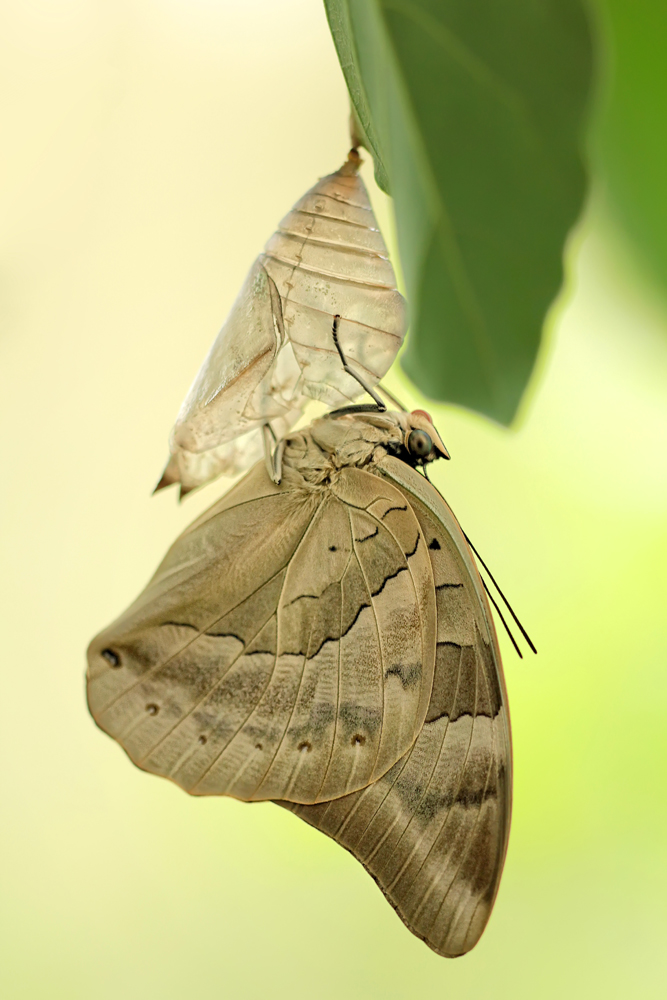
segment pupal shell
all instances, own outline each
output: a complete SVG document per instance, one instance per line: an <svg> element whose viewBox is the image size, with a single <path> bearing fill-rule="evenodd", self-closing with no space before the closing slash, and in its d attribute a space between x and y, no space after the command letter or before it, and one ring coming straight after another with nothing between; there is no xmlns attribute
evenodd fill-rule
<svg viewBox="0 0 667 1000"><path fill-rule="evenodd" d="M170 439L171 457L158 488L180 481L182 494L223 474L236 474L254 462L260 447L260 425L269 420L278 438L297 422L309 397L333 406L345 404L362 393L360 384L344 371L332 337L333 316L340 315L338 338L349 364L372 386L388 372L407 330L405 302L396 288L395 275L364 184L358 173L360 158L354 150L339 171L323 178L294 205L253 265L227 319L183 403Z"/></svg>

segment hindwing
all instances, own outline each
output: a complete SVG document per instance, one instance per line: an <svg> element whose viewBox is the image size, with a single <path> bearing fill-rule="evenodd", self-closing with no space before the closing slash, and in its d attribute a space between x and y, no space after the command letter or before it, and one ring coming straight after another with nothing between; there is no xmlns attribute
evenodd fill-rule
<svg viewBox="0 0 667 1000"><path fill-rule="evenodd" d="M431 556L437 604L437 645L435 677L426 720L415 745L384 776L362 790L321 805L282 804L347 848L367 869L406 925L440 955L452 957L466 953L477 942L488 920L498 888L508 840L511 805L511 750L507 703L497 640L487 600L464 536L444 500L422 477L394 458L382 460L378 469L400 487L418 519Z"/></svg>

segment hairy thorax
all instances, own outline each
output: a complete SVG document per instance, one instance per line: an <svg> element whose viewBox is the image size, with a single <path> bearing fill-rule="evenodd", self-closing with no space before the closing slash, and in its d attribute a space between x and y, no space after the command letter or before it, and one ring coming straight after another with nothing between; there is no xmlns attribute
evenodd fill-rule
<svg viewBox="0 0 667 1000"><path fill-rule="evenodd" d="M329 415L313 422L307 430L293 433L286 439L283 457L283 481L289 485L316 489L326 487L336 482L342 470L348 467L365 467L378 462L389 453L397 453L401 450L405 433L405 414L393 412L386 413L348 414L333 418Z"/></svg>

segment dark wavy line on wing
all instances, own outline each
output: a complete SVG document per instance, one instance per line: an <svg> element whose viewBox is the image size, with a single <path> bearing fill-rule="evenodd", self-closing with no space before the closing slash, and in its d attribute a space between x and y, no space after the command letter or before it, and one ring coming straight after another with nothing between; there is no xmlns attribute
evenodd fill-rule
<svg viewBox="0 0 667 1000"><path fill-rule="evenodd" d="M371 593L371 597L375 597L379 595L383 590L387 583L391 580L396 578L401 573L408 571L407 565L401 567L395 572L385 577L382 583L379 588ZM415 553L414 552L409 554L411 555Z"/></svg>
<svg viewBox="0 0 667 1000"><path fill-rule="evenodd" d="M381 515L380 520L384 520L385 517L391 512L396 510L403 511L407 511L409 506L405 505L406 506L394 506L390 507Z"/></svg>
<svg viewBox="0 0 667 1000"><path fill-rule="evenodd" d="M382 583L377 590L370 592L371 598L378 596L389 581L396 578L399 574L408 570L408 566L405 565L398 568L394 573L390 574L384 578ZM306 599L317 600L321 598L329 588L339 585L340 581L329 584L321 594L306 594L300 595L292 600L287 606L290 606L300 600ZM418 534L414 548L410 551L404 554L406 559L412 557L417 551L419 544L420 537ZM325 642L337 637L327 637L315 652L319 652ZM355 622L362 608L370 605L362 605L354 620ZM342 635L346 635L350 628L348 628ZM359 540L355 538L355 541L365 541L366 539ZM293 655L303 655L300 651L299 653Z"/></svg>
<svg viewBox="0 0 667 1000"><path fill-rule="evenodd" d="M186 712L173 724L145 754L140 763L144 761L178 729L187 719L191 717L223 682L237 662L246 656L246 644L242 643L243 648L236 654L226 667L223 673ZM249 645L253 642L275 615L275 610L264 622L251 638ZM276 655L273 651L269 653L274 659L274 667ZM193 642L200 638L203 633L199 633Z"/></svg>
<svg viewBox="0 0 667 1000"><path fill-rule="evenodd" d="M173 626L183 628L188 628L198 632L202 636L204 635L209 637L218 638L233 638L237 640L245 647L245 643L243 639L233 632L227 633L226 632L218 633L206 631L207 632L200 632L196 626L188 623L171 621L160 623L160 627Z"/></svg>
<svg viewBox="0 0 667 1000"><path fill-rule="evenodd" d="M301 600L318 600L324 597L329 590L334 587L340 586L342 578L341 579L332 581L318 594L302 594L296 597L286 604L284 607L289 607Z"/></svg>
<svg viewBox="0 0 667 1000"><path fill-rule="evenodd" d="M277 640L273 669L269 675L265 686L260 696L250 710L244 721L237 727L235 735L242 731L248 720L257 709L275 674L276 667L280 654L278 653L280 638L280 617L278 611L280 607L283 594L288 575L290 563L297 558L299 552L307 537L321 518L323 506L320 502L286 564L287 568L274 613L277 617ZM193 792L196 787L202 783L204 779L216 765L226 750L230 743L236 736L232 736L216 754L192 787L188 791ZM304 654L300 652L295 655L304 657L304 669L309 650ZM265 771L262 781L268 772Z"/></svg>
<svg viewBox="0 0 667 1000"><path fill-rule="evenodd" d="M503 710L503 702L498 686L493 684L493 671L488 677L487 665L484 660L483 648L472 646L464 646L448 641L437 641L436 650L441 650L448 647L459 652L459 668L456 692L452 702L445 698L440 711L438 704L439 687L446 683L447 676L442 673L441 661L436 651L436 668L434 684L434 690L426 720L430 723L442 718L448 718L451 723L464 716L474 717L479 716L492 719L496 719ZM460 699L465 697L466 691L460 689L461 671L464 666L462 658L464 651L468 651L475 650L475 658L477 662L477 669L481 670L488 693L489 712L479 704L472 713L469 704L460 704ZM457 711L457 702L460 707Z"/></svg>
<svg viewBox="0 0 667 1000"><path fill-rule="evenodd" d="M374 532L362 538L354 538L355 542L363 543L377 536L379 532L379 527L376 527Z"/></svg>
<svg viewBox="0 0 667 1000"><path fill-rule="evenodd" d="M371 604L362 603L359 607L357 612L347 628L338 636L326 636L312 654L308 656L308 661L317 656L323 647L329 642L338 642L349 633L356 623L362 611L367 608L371 608ZM302 656L304 655L302 650L293 651L283 650L280 655L285 655ZM312 595L303 595L307 597Z"/></svg>
<svg viewBox="0 0 667 1000"><path fill-rule="evenodd" d="M341 705L340 701L342 677L341 668L341 654L342 646L339 640L337 654L336 699L333 730L327 763L317 794L318 799L328 777L333 762L334 750L336 743L340 714ZM343 581L348 571L354 552L354 545L352 545L344 570L339 582L340 596L339 632L343 631ZM352 531L351 520L348 511L348 520L351 535Z"/></svg>
<svg viewBox="0 0 667 1000"><path fill-rule="evenodd" d="M197 635L193 637L182 647L171 654L165 661L156 663L148 670L137 676L135 681L112 699L104 708L100 710L95 718L100 717L105 713L121 698L126 696L135 688L149 679L155 673L164 667L193 643L197 641L199 637L233 611L237 610L240 606L252 597L260 590L274 580L285 571L294 555L294 551L282 566L270 577L262 582L249 594L235 605L227 610L212 621L202 630L197 629ZM319 506L313 515L296 547L300 544L318 512ZM203 574L209 570L208 569L199 571Z"/></svg>
<svg viewBox="0 0 667 1000"><path fill-rule="evenodd" d="M375 597L381 593L389 580L396 578L401 573L410 570L407 564L404 566L399 568L396 572L385 577L383 582L378 589L371 593L371 597ZM406 560L410 558L416 554L419 545L420 537L418 532L414 548L410 551L404 554Z"/></svg>

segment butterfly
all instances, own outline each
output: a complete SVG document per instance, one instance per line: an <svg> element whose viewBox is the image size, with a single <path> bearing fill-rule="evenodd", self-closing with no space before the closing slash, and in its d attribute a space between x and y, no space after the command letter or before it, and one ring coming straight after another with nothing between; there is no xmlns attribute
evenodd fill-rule
<svg viewBox="0 0 667 1000"><path fill-rule="evenodd" d="M223 473L231 475L244 470L262 454L262 427L270 424L274 436L281 440L300 417L307 400L315 398L332 407L344 404L360 394L359 382L341 367L330 334L332 315L338 314L340 344L355 368L371 388L389 370L406 332L406 308L363 181L359 175L360 157L354 148L340 170L323 178L295 204L252 267L226 321L203 364L179 412L170 440L171 455L157 489L179 482L182 495Z"/></svg>
<svg viewBox="0 0 667 1000"><path fill-rule="evenodd" d="M172 779L191 794L226 794L248 801L273 800L346 847L366 868L409 929L442 956L462 955L475 945L487 923L498 888L508 840L511 804L511 747L507 700L497 639L486 594L467 540L442 496L421 473L436 458L449 456L427 413L383 411L359 406L333 412L286 436L275 476L261 461L177 539L143 593L117 621L93 640L88 651L88 703L96 724L117 740L140 768Z"/></svg>

